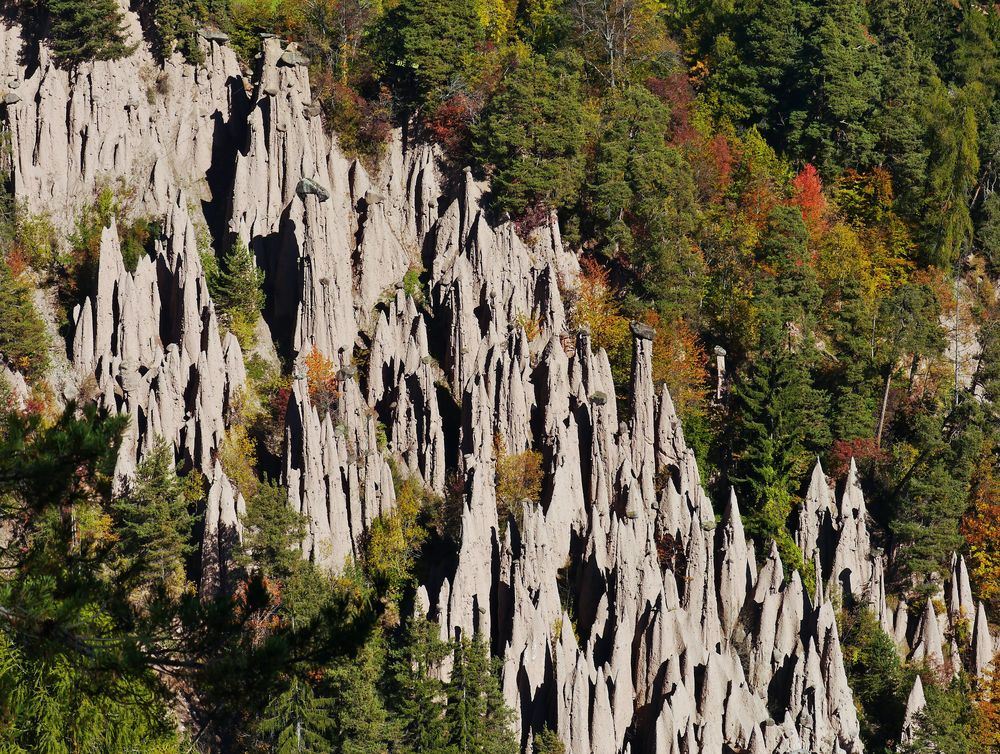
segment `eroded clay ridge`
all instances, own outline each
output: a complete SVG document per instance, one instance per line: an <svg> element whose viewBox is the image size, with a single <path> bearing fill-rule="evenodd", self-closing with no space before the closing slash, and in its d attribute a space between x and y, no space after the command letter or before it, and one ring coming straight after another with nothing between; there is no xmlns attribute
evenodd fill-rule
<svg viewBox="0 0 1000 754"><path fill-rule="evenodd" d="M160 67L144 46L127 59L59 71L45 49L23 51L19 29L0 27L0 108L11 134L14 190L30 210L49 213L64 231L101 181L123 177L136 191L136 210L164 220L154 255L127 271L113 227L103 233L96 295L75 307L65 365L50 378L63 399L88 396L131 419L117 470L126 477L158 435L211 480L203 537L201 589L208 595L224 588L244 502L215 459L236 397L246 380L243 352L233 335L222 337L197 251L198 229L247 242L266 274L268 301L258 349L274 340L294 361L315 346L340 367L340 399L322 420L301 380L295 380L287 414L281 473L292 505L310 517L304 552L335 571L356 555L367 526L395 505L389 457L441 493L450 471L464 479L460 545L417 593L417 607L439 623L442 636L481 631L503 662L503 688L526 745L546 724L557 731L572 753L862 752L858 721L843 662L832 599L869 603L902 651L949 669L958 651L943 640L958 620L973 620L973 670L982 671L994 652L982 605L973 602L964 560L956 560L942 617L930 606L917 625L908 625L905 603L887 608L882 556L870 546L865 502L853 468L838 498L817 463L795 538L820 577L811 595L796 572L787 581L775 546L758 567L733 495L718 525L667 390L653 387L649 328L634 326L630 413L619 415L607 354L568 326L566 294L576 286L577 258L562 243L554 218L525 244L510 223L492 224L482 210L483 187L468 172L446 182L433 146L407 144L397 132L376 177L344 156L324 131L301 59L275 38L265 39L256 75L246 79L233 52L217 39L203 40L205 63L196 69L176 56ZM545 477L541 501L524 506L522 521L498 522L494 478L496 437L511 454L531 447L543 453ZM420 306L399 283L416 264L429 271ZM361 373L351 361L361 333L370 357ZM908 727L924 701L918 678L907 709ZM384 424L387 443L379 443L377 420Z"/></svg>

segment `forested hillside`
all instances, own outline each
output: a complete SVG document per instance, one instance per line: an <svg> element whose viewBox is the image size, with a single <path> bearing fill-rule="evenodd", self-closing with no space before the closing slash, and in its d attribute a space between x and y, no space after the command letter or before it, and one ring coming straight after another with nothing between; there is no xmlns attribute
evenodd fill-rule
<svg viewBox="0 0 1000 754"><path fill-rule="evenodd" d="M0 751L548 752L1000 752L1000 680L991 665L1000 601L1000 4L952 0L132 0L15 0L0 12L0 404Z"/></svg>

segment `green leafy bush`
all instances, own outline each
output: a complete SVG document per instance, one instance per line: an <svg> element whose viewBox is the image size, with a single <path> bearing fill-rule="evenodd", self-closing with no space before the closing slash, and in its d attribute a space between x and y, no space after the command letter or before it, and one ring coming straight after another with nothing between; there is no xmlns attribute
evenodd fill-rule
<svg viewBox="0 0 1000 754"><path fill-rule="evenodd" d="M367 535L364 564L366 573L384 596L384 600L387 605L397 602L412 578L415 561L427 536L424 517L429 506L430 496L417 477L407 476L396 480L396 507L391 513L379 517L372 524Z"/></svg>
<svg viewBox="0 0 1000 754"><path fill-rule="evenodd" d="M497 511L502 531L506 529L508 517L513 514L518 521L522 512L523 501L539 502L544 475L542 467L542 453L530 449L514 454L508 453L502 439L498 436L495 440L496 464L496 474L495 478Z"/></svg>

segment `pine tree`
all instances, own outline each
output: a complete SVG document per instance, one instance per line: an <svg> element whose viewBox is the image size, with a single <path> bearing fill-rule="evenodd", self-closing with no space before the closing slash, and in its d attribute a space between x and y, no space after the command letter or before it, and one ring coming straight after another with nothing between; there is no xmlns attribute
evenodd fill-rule
<svg viewBox="0 0 1000 754"><path fill-rule="evenodd" d="M908 10L906 0L878 0L871 4L873 32L879 40L881 91L880 104L875 120L874 132L880 135L878 150L885 155L887 165L891 172L901 207L909 217L919 213L921 189L925 182L929 152L925 142L925 127L921 119L922 97L921 62L926 53L918 49L907 26Z"/></svg>
<svg viewBox="0 0 1000 754"><path fill-rule="evenodd" d="M787 112L801 109L800 74L802 69L806 29L810 14L809 5L798 0L775 0L766 3L737 5L734 12L724 18L725 32L712 34L712 53L709 67L711 84L709 96L719 114L741 122L757 125L769 135L779 135L788 119Z"/></svg>
<svg viewBox="0 0 1000 754"><path fill-rule="evenodd" d="M358 657L339 661L327 675L333 701L333 726L330 737L335 754L383 754L398 743L398 732L379 692L378 683L385 670L385 654L384 641L379 630L374 635L361 650Z"/></svg>
<svg viewBox="0 0 1000 754"><path fill-rule="evenodd" d="M970 202L979 168L978 145L978 128L974 108L965 96L957 96L940 81L931 81L925 115L928 127L927 142L931 150L925 194L923 226L923 256L926 263L948 268L966 249L974 234L970 209Z"/></svg>
<svg viewBox="0 0 1000 754"><path fill-rule="evenodd" d="M768 539L776 540L784 563L789 568L801 567L801 557L788 532L787 523L796 503L796 493L816 452L828 446L829 436L825 421L826 396L814 387L801 354L779 347L765 353L758 354L738 377L733 388L733 408L734 424L730 446L734 462L731 480L736 484L747 507L747 528L766 552Z"/></svg>
<svg viewBox="0 0 1000 754"><path fill-rule="evenodd" d="M759 6L748 21L744 43L743 74L748 83L746 91L751 95L746 104L752 119L765 122L767 130L773 131L777 128L781 110L788 111L795 109L796 95L796 72L802 69L802 60L808 14L806 5L798 0L777 0Z"/></svg>
<svg viewBox="0 0 1000 754"><path fill-rule="evenodd" d="M853 610L845 610L842 615L845 668L860 712L859 716L865 743L873 751L888 751L887 747L897 734L899 722L902 718L909 689L895 643L883 630L876 615L869 609L864 607Z"/></svg>
<svg viewBox="0 0 1000 754"><path fill-rule="evenodd" d="M45 0L45 6L51 19L50 42L55 59L62 65L72 65L91 60L116 60L130 54L136 48L128 43L128 33L123 14L115 0Z"/></svg>
<svg viewBox="0 0 1000 754"><path fill-rule="evenodd" d="M951 555L963 545L959 524L968 504L970 483L975 464L984 447L982 408L973 400L965 400L953 409L951 404L928 406L896 420L906 425L898 430L913 461L895 468L892 498L895 503L890 527L895 539L895 558L908 574L929 576L945 568ZM928 582L923 588L930 592L937 587Z"/></svg>
<svg viewBox="0 0 1000 754"><path fill-rule="evenodd" d="M927 706L918 716L914 740L900 747L901 754L922 754L929 751L938 754L967 754L974 751L980 751L973 736L976 721L968 679L963 675L953 679L947 684L924 681L924 688Z"/></svg>
<svg viewBox="0 0 1000 754"><path fill-rule="evenodd" d="M259 485L258 491L247 503L246 513L242 520L245 530L241 548L240 558L244 565L251 566L257 570L266 578L286 582L293 576L302 561L301 544L307 530L307 518L289 505L287 490L272 482Z"/></svg>
<svg viewBox="0 0 1000 754"><path fill-rule="evenodd" d="M259 726L261 731L272 740L272 751L276 754L327 754L332 747L328 736L334 725L331 700L316 696L309 683L293 675L287 689L271 701Z"/></svg>
<svg viewBox="0 0 1000 754"><path fill-rule="evenodd" d="M808 107L799 127L793 126L790 138L799 156L817 163L825 175L834 174L844 168L864 169L877 163L876 136L868 127L878 101L880 82L875 41L867 31L869 20L865 4L862 0L828 0L821 4L815 29L810 36L811 88Z"/></svg>
<svg viewBox="0 0 1000 754"><path fill-rule="evenodd" d="M696 227L699 210L691 167L678 149L666 143L666 133L670 123L670 113L668 107L643 87L634 86L615 93L606 100L603 116L607 124L599 142L583 200L592 224L587 233L594 235L603 254L610 258L622 255L631 262L637 290L656 303L661 312L672 319L695 310L703 292L705 267L691 240Z"/></svg>
<svg viewBox="0 0 1000 754"><path fill-rule="evenodd" d="M161 585L173 596L178 596L185 583L184 565L186 557L196 548L190 539L195 517L189 510L189 500L184 481L176 474L172 449L163 438L158 438L138 467L135 478L122 496L112 504L122 557L130 564L127 568L128 579L138 588L146 589Z"/></svg>
<svg viewBox="0 0 1000 754"><path fill-rule="evenodd" d="M845 281L842 289L840 306L835 311L831 325L834 350L840 356L831 381L832 407L831 428L836 439L849 440L874 437L879 406L880 368L872 359L871 332L873 316L871 299L864 294L859 280L852 278Z"/></svg>
<svg viewBox="0 0 1000 754"><path fill-rule="evenodd" d="M534 736L534 750L535 754L565 754L565 745L559 737L557 733L549 728L546 728Z"/></svg>

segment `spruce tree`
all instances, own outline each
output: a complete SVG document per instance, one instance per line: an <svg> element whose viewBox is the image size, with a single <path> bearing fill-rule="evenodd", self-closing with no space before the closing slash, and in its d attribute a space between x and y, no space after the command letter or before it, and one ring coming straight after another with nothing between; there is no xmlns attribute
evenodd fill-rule
<svg viewBox="0 0 1000 754"><path fill-rule="evenodd" d="M31 380L44 376L49 364L49 337L47 329L34 304L30 285L24 276L15 276L6 261L0 255L0 356L12 367L22 372Z"/></svg>
<svg viewBox="0 0 1000 754"><path fill-rule="evenodd" d="M897 735L899 722L903 716L907 696L910 688L894 641L882 628L876 615L866 606L843 611L842 623L845 669L859 709L859 720L866 745L872 750L883 751Z"/></svg>
<svg viewBox="0 0 1000 754"><path fill-rule="evenodd" d="M328 735L334 725L331 700L316 696L310 684L297 676L292 676L287 689L277 696L269 703L259 727L261 731L269 737L274 754L327 754L332 747Z"/></svg>
<svg viewBox="0 0 1000 754"><path fill-rule="evenodd" d="M534 736L534 746L533 751L537 754L565 754L565 746L556 732L549 728L546 728Z"/></svg>
<svg viewBox="0 0 1000 754"><path fill-rule="evenodd" d="M979 133L974 106L975 90L958 95L941 81L933 80L928 88L927 104L924 111L927 127L927 141L930 152L922 222L923 262L945 268L950 267L967 248L974 235L970 206L979 168L978 143Z"/></svg>
<svg viewBox="0 0 1000 754"><path fill-rule="evenodd" d="M335 664L328 674L328 684L333 702L333 725L330 736L335 754L382 754L398 744L398 731L386 708L378 686L385 669L385 653L384 640L381 631L377 631L361 650L357 658L346 658Z"/></svg>
<svg viewBox="0 0 1000 754"><path fill-rule="evenodd" d="M218 274L213 280L209 279L210 291L217 306L221 311L227 323L244 348L252 347L256 323L265 303L264 288L264 272L257 268L253 255L245 244L238 239L222 257Z"/></svg>
<svg viewBox="0 0 1000 754"><path fill-rule="evenodd" d="M185 584L184 559L196 548L190 539L195 517L189 510L189 501L184 481L176 473L172 449L163 438L158 438L138 467L135 477L123 495L112 503L122 559L127 562L126 572L134 587L146 589L162 584L169 594L177 596Z"/></svg>
<svg viewBox="0 0 1000 754"><path fill-rule="evenodd" d="M828 0L821 4L815 29L810 36L811 45L809 73L811 88L806 112L802 114L801 125L794 124L790 137L798 156L816 163L826 175L835 174L845 168L863 170L879 162L879 156L876 151L876 135L868 128L879 98L878 56L874 38L866 32L870 21L864 0Z"/></svg>
<svg viewBox="0 0 1000 754"><path fill-rule="evenodd" d="M772 210L757 255L764 272L757 283L758 313L761 325L762 346L768 347L785 339L784 333L790 328L797 332L803 348L808 351L811 347L811 338L816 329L823 293L818 281L808 245L809 239L808 232L799 209L781 206Z"/></svg>
<svg viewBox="0 0 1000 754"><path fill-rule="evenodd" d="M427 114L451 96L468 90L472 77L476 75L477 46L485 36L475 5L464 0L403 0L384 16L382 31L389 79L394 85L395 92L408 111Z"/></svg>
<svg viewBox="0 0 1000 754"><path fill-rule="evenodd" d="M558 208L568 206L576 199L583 176L584 161L582 151L585 135L578 73L560 61L548 61L544 56L531 56L508 75L503 89L494 98L473 130L476 156L484 163L493 165L492 185L494 204L500 210L517 215L532 207Z"/></svg>
<svg viewBox="0 0 1000 754"><path fill-rule="evenodd" d="M834 312L831 324L832 345L839 358L831 376L831 428L835 439L846 440L874 437L880 397L881 371L872 354L871 329L874 314L870 299L864 292L859 280L852 278L845 281L842 287L840 305Z"/></svg>
<svg viewBox="0 0 1000 754"><path fill-rule="evenodd" d="M885 155L887 167L891 171L900 209L907 217L919 212L921 189L925 182L929 150L925 142L925 128L921 119L922 101L922 64L927 52L918 49L907 26L907 3L903 0L877 0L870 5L874 34L879 40L881 96L873 130L879 137L878 150Z"/></svg>
<svg viewBox="0 0 1000 754"><path fill-rule="evenodd" d="M895 541L895 559L905 573L928 577L947 566L951 554L959 550L963 542L958 526L968 504L970 481L975 462L984 448L983 410L975 400L965 400L955 407L940 400L936 406L924 405L897 418L899 438L914 460L894 467L892 494L894 505L891 527ZM922 588L929 593L937 587L927 582Z"/></svg>
<svg viewBox="0 0 1000 754"><path fill-rule="evenodd" d="M445 687L437 675L442 662L449 655L449 645L438 637L439 626L421 617L413 617L407 622L401 647L396 652L392 664L390 682L395 715L399 723L404 751L423 754L451 754L450 739L444 704Z"/></svg>
<svg viewBox="0 0 1000 754"><path fill-rule="evenodd" d="M130 44L124 16L115 0L45 0L45 6L51 19L50 42L54 56L61 65L72 65L91 60L115 60L128 55L136 48Z"/></svg>
<svg viewBox="0 0 1000 754"><path fill-rule="evenodd" d="M661 312L673 318L694 311L703 294L705 265L690 239L696 228L699 211L693 174L681 151L667 143L666 130L670 121L670 109L643 87L634 86L616 92L607 98L603 115L606 125L598 144L583 201L592 225L586 232L594 235L603 254L610 258L621 255L631 263L637 289L648 299L656 302Z"/></svg>
<svg viewBox="0 0 1000 754"><path fill-rule="evenodd" d="M733 406L734 424L730 446L734 462L731 480L736 484L747 507L747 528L765 553L769 539L776 540L784 563L791 568L801 566L801 557L788 532L787 523L797 501L796 493L816 453L828 445L829 436L825 421L826 396L814 387L801 354L779 346L757 355L735 381L733 389Z"/></svg>
<svg viewBox="0 0 1000 754"><path fill-rule="evenodd" d="M513 714L504 702L486 644L479 635L473 639L463 636L454 642L452 675L446 689L447 697L447 711L446 716L451 742L456 751L478 754L515 754L519 749L511 728Z"/></svg>

